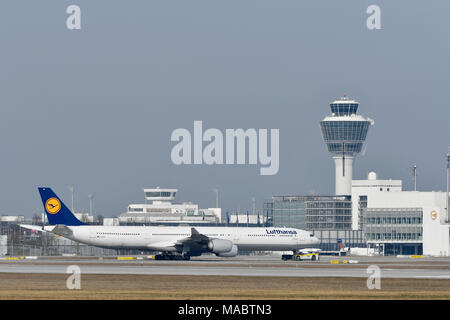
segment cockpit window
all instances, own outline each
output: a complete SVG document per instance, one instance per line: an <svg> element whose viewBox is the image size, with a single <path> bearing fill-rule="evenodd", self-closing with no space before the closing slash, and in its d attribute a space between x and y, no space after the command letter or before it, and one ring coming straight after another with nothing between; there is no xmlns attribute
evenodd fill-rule
<svg viewBox="0 0 450 320"><path fill-rule="evenodd" d="M312 234L308 235L311 237L314 237L314 235Z"/></svg>

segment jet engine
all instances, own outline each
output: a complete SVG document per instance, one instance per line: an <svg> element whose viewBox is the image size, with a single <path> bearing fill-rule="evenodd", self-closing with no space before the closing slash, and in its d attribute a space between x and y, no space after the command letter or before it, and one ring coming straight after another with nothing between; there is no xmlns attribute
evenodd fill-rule
<svg viewBox="0 0 450 320"><path fill-rule="evenodd" d="M209 241L208 245L208 249L212 252L218 254L222 253L226 253L232 250L233 248L233 244L232 242L228 240L218 239L213 239Z"/></svg>
<svg viewBox="0 0 450 320"><path fill-rule="evenodd" d="M222 257L233 257L237 256L238 252L238 247L236 245L232 245L232 249L228 252L220 253L216 254L217 256Z"/></svg>

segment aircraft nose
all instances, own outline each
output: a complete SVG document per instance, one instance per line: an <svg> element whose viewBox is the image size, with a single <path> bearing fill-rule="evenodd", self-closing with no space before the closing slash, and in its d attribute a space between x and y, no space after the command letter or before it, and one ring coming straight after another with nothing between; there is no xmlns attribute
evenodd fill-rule
<svg viewBox="0 0 450 320"><path fill-rule="evenodd" d="M312 239L312 243L317 245L320 244L320 240L316 237L313 237Z"/></svg>

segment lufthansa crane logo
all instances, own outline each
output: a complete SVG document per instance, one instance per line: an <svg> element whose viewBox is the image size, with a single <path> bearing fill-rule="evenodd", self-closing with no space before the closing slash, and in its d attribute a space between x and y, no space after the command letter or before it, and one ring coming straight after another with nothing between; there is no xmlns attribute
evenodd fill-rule
<svg viewBox="0 0 450 320"><path fill-rule="evenodd" d="M431 215L432 220L436 220L438 216L438 215L437 211L433 211L435 210L431 211L430 215Z"/></svg>
<svg viewBox="0 0 450 320"><path fill-rule="evenodd" d="M57 198L53 197L47 200L45 206L46 211L51 214L56 214L60 211L61 207L61 203L60 202Z"/></svg>

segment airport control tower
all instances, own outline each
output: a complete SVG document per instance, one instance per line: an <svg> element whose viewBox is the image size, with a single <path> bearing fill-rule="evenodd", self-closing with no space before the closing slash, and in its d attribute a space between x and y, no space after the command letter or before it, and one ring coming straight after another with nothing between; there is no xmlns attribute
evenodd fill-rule
<svg viewBox="0 0 450 320"><path fill-rule="evenodd" d="M357 114L359 103L350 99L344 95L344 97L331 103L330 106L332 114L324 118L320 123L323 138L327 146L328 150L333 156L335 163L335 195L351 195L352 177L352 169L354 156L361 152L364 142L365 142L369 126L374 124L373 120Z"/></svg>

